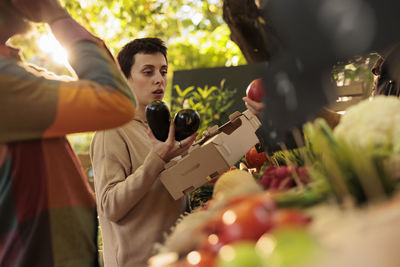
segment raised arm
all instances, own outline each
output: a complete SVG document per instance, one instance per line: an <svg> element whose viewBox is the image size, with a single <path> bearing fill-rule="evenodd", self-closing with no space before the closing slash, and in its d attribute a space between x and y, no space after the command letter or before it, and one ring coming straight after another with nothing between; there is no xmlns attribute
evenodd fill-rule
<svg viewBox="0 0 400 267"><path fill-rule="evenodd" d="M80 80L75 81L58 81L46 73L30 69L13 59L0 56L0 75L1 79L0 102L0 142L10 142L31 139L61 136L69 133L98 130L116 127L128 122L133 118L135 110L135 100L125 80L113 58L101 40L92 35L66 13L53 11L58 16L54 18L31 18L29 14L25 16L35 21L50 22L53 33L63 46L68 49L70 56L70 63ZM21 6L20 11L25 12L30 9L24 8L24 2L32 2L36 4L44 2L57 2L55 1L31 1L19 0Z"/></svg>

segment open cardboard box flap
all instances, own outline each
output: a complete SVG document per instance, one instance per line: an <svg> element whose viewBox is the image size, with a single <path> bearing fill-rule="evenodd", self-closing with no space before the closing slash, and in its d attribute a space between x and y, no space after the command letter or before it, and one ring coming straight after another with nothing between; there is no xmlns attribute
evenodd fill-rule
<svg viewBox="0 0 400 267"><path fill-rule="evenodd" d="M237 162L254 146L260 141L255 133L261 124L257 117L248 110L242 113L238 112L231 114L230 120L219 128L211 127L208 131L208 135L194 144L189 150L187 154L180 158L173 159L165 166L165 170L161 173L160 177L161 181L174 199L178 199L209 181L217 177L228 170Z"/></svg>

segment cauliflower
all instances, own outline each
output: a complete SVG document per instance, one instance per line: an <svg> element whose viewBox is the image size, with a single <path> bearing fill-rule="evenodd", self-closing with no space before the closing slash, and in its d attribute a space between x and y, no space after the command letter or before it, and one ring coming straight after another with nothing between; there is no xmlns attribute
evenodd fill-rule
<svg viewBox="0 0 400 267"><path fill-rule="evenodd" d="M346 112L342 117L340 122L334 130L334 134L336 138L341 139L352 145L356 145L362 148L385 148L392 152L396 153L400 152L400 101L397 97L389 96L376 96L375 98L362 101L346 110Z"/></svg>

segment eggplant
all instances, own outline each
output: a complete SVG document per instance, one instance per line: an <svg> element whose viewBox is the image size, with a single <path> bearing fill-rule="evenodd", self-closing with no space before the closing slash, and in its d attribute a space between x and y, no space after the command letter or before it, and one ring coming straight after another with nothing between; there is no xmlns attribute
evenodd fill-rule
<svg viewBox="0 0 400 267"><path fill-rule="evenodd" d="M180 141L190 136L195 133L198 129L200 125L200 117L197 111L196 111L192 109L183 109L179 111L175 115L174 119L175 133L175 139L176 141Z"/></svg>
<svg viewBox="0 0 400 267"><path fill-rule="evenodd" d="M160 100L155 100L146 106L146 119L150 128L157 139L164 142L168 137L169 129L171 120L170 113L169 109L167 104Z"/></svg>

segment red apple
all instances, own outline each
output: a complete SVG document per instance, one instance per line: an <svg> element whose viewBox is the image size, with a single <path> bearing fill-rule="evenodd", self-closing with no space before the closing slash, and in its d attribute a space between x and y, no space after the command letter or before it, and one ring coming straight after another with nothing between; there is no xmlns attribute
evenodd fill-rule
<svg viewBox="0 0 400 267"><path fill-rule="evenodd" d="M247 97L255 101L260 102L262 101L262 99L266 94L262 79L255 79L249 84L246 90L246 93Z"/></svg>

